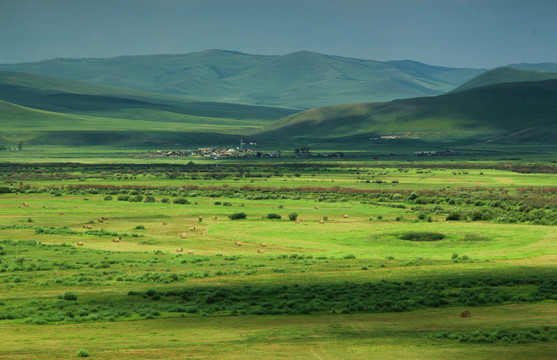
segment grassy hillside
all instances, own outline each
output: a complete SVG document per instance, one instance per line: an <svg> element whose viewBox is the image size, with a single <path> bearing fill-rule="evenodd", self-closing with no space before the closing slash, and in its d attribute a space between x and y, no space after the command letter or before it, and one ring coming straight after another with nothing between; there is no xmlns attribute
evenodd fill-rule
<svg viewBox="0 0 557 360"><path fill-rule="evenodd" d="M528 141L555 142L555 128L557 116L557 104L554 100L557 95L557 80L507 83L488 86L432 97L399 100L386 103L373 103L346 105L314 109L296 114L268 125L259 135L266 138L315 139L356 138L377 137L385 135L414 139L441 141L446 140L452 141L469 140L479 141L494 138L501 142L504 136L513 134L508 140L516 142Z"/></svg>
<svg viewBox="0 0 557 360"><path fill-rule="evenodd" d="M305 51L279 56L258 56L229 51L210 50L201 52L179 55L127 56L105 59L57 59L33 63L0 65L0 70L34 73L146 91L219 101L305 108L328 105L369 101L380 101L444 93L483 72L483 70L438 67L409 61L382 62L323 55Z"/></svg>
<svg viewBox="0 0 557 360"><path fill-rule="evenodd" d="M234 138L230 136L252 132L270 121L292 114L294 110L288 109L193 100L177 97L97 85L24 73L0 72L0 132L6 134L32 132L37 133L33 138L41 143L70 144L100 144L109 143L128 144L159 143L179 145L193 141L197 143L224 141Z"/></svg>
<svg viewBox="0 0 557 360"><path fill-rule="evenodd" d="M516 82L537 81L544 80L557 79L557 72L549 72L533 70L524 70L507 67L500 67L502 68L497 68L484 73L468 81L452 91L460 91L494 84Z"/></svg>

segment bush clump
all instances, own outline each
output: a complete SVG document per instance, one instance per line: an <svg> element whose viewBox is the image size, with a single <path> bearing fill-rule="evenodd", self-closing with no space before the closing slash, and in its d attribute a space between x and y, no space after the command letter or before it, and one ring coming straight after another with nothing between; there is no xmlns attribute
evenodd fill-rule
<svg viewBox="0 0 557 360"><path fill-rule="evenodd" d="M294 212L292 213L291 213L288 215L289 219L289 220L294 221L296 221L298 216L298 214Z"/></svg>
<svg viewBox="0 0 557 360"><path fill-rule="evenodd" d="M415 241L436 241L441 240L445 238L445 235L441 233L433 232L409 232L404 234L403 234L399 237L404 240Z"/></svg>
<svg viewBox="0 0 557 360"><path fill-rule="evenodd" d="M89 357L90 355L88 350L84 349L79 349L76 354L77 357Z"/></svg>
<svg viewBox="0 0 557 360"><path fill-rule="evenodd" d="M247 218L247 214L243 212L237 212L239 213L234 213L228 216L232 220L245 219Z"/></svg>
<svg viewBox="0 0 557 360"><path fill-rule="evenodd" d="M281 215L274 213L270 213L266 215L266 218L269 219L276 219L280 220L281 219Z"/></svg>
<svg viewBox="0 0 557 360"><path fill-rule="evenodd" d="M77 300L77 296L72 292L67 292L60 296L61 299L69 301L73 301Z"/></svg>

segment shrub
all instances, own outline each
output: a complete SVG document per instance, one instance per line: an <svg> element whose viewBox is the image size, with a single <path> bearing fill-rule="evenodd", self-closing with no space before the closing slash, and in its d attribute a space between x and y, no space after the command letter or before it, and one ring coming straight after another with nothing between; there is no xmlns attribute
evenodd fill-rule
<svg viewBox="0 0 557 360"><path fill-rule="evenodd" d="M104 200L107 201L113 200L113 197L109 195L107 196L106 197L105 195Z"/></svg>
<svg viewBox="0 0 557 360"><path fill-rule="evenodd" d="M74 293L70 292L65 292L60 298L64 300L70 301L74 301L77 300L77 296Z"/></svg>
<svg viewBox="0 0 557 360"><path fill-rule="evenodd" d="M441 233L431 232L409 232L404 234L403 234L399 237L404 240L415 241L436 241L441 240L445 238L445 235Z"/></svg>
<svg viewBox="0 0 557 360"><path fill-rule="evenodd" d="M88 350L84 349L79 349L76 354L77 357L89 357L90 355Z"/></svg>
<svg viewBox="0 0 557 360"><path fill-rule="evenodd" d="M147 203L152 203L156 202L156 200L154 196L150 195L149 195L145 197L144 202Z"/></svg>
<svg viewBox="0 0 557 360"><path fill-rule="evenodd" d="M245 219L247 218L247 214L243 212L237 212L239 213L234 213L228 216L232 220Z"/></svg>
<svg viewBox="0 0 557 360"><path fill-rule="evenodd" d="M141 195L136 195L129 198L130 203L131 202L142 202L143 200L143 196Z"/></svg>
<svg viewBox="0 0 557 360"><path fill-rule="evenodd" d="M446 221L453 221L466 220L467 217L459 211L455 211L451 211L448 215L447 214Z"/></svg>
<svg viewBox="0 0 557 360"><path fill-rule="evenodd" d="M266 218L269 219L276 219L280 220L281 219L281 215L274 213L270 213L266 215Z"/></svg>
<svg viewBox="0 0 557 360"><path fill-rule="evenodd" d="M288 215L289 219L289 220L293 221L297 220L298 214L294 212L292 213L291 213Z"/></svg>
<svg viewBox="0 0 557 360"><path fill-rule="evenodd" d="M190 204L190 202L185 198L177 198L173 200L173 203L178 204Z"/></svg>
<svg viewBox="0 0 557 360"><path fill-rule="evenodd" d="M138 225L134 228L137 230L145 230L145 227L142 225Z"/></svg>
<svg viewBox="0 0 557 360"><path fill-rule="evenodd" d="M169 203L170 201L170 199L168 198L162 198L161 201L163 203Z"/></svg>

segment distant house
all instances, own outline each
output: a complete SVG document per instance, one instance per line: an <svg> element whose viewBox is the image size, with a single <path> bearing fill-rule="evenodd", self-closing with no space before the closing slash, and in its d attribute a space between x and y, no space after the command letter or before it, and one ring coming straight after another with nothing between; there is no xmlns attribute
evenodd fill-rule
<svg viewBox="0 0 557 360"><path fill-rule="evenodd" d="M344 157L344 153L342 152L333 152L331 153L327 153L319 154L318 157L329 158L342 158Z"/></svg>
<svg viewBox="0 0 557 360"><path fill-rule="evenodd" d="M459 154L455 151L451 150L448 150L443 152L435 151L420 151L414 152L414 156L455 156Z"/></svg>

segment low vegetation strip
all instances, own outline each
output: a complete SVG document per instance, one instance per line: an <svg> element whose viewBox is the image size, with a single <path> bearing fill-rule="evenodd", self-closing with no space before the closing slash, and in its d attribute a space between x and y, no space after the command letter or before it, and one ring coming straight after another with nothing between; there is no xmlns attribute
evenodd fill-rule
<svg viewBox="0 0 557 360"><path fill-rule="evenodd" d="M325 313L375 313L398 312L446 306L472 306L557 300L557 281L534 277L501 279L489 278L450 279L443 281L388 281L357 283L269 286L210 287L198 286L168 290L129 291L128 296L111 296L110 305L102 297L80 298L79 294L67 292L54 299L39 299L15 304L0 302L0 320L22 320L28 323L40 324L56 322L78 322L126 320L132 318L149 318L174 316L178 314L203 315L294 315ZM532 289L525 293L525 286Z"/></svg>

